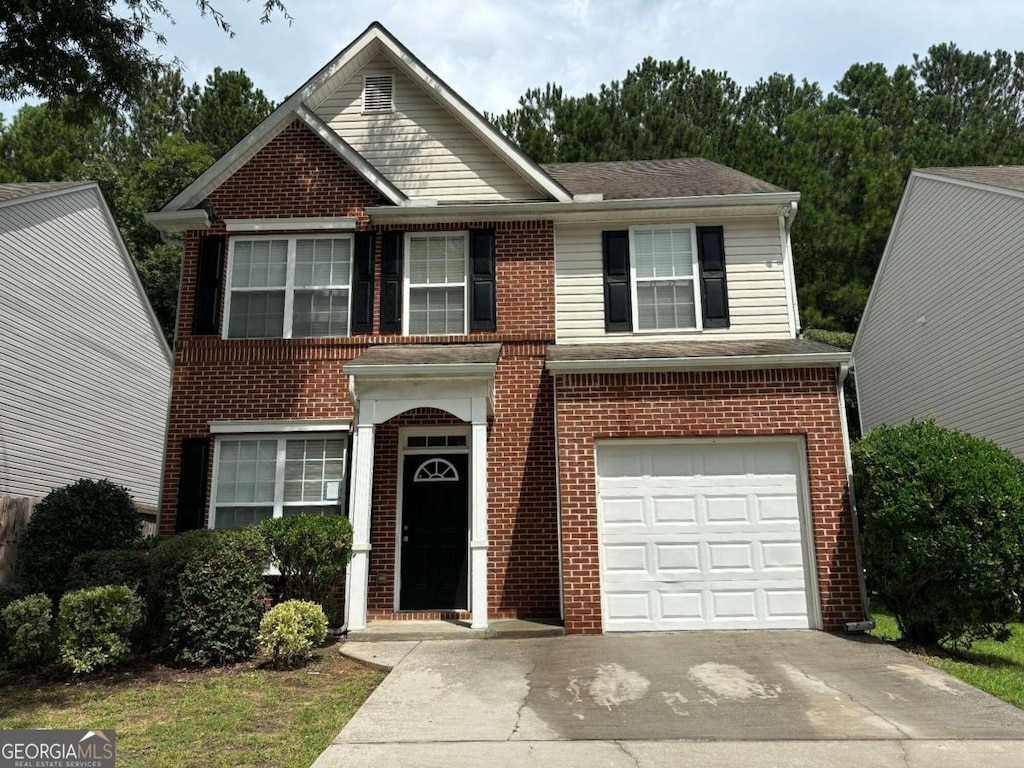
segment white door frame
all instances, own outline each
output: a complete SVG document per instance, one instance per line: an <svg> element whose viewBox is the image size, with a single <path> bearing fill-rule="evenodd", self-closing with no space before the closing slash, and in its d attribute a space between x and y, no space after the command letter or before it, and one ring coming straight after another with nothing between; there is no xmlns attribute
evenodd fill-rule
<svg viewBox="0 0 1024 768"><path fill-rule="evenodd" d="M398 444L398 463L395 520L396 524L394 548L395 553L394 574L393 607L395 613L400 613L402 536L404 480L404 460L407 455L430 455L442 453L467 455L472 463L470 446L471 430L469 424L454 424L449 426L425 427L405 427L399 429ZM466 436L466 446L448 447L442 446L406 448L409 436L436 436L439 435ZM470 548L473 510L471 483L467 482L467 526L466 530L467 558L467 605L472 608L472 560Z"/></svg>

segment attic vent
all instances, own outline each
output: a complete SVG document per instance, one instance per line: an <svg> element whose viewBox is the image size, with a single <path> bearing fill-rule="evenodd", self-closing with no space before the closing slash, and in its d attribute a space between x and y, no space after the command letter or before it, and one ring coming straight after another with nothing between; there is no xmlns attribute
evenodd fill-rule
<svg viewBox="0 0 1024 768"><path fill-rule="evenodd" d="M390 112L394 110L393 97L393 77L389 75L366 75L364 79L363 102L363 113L372 113Z"/></svg>

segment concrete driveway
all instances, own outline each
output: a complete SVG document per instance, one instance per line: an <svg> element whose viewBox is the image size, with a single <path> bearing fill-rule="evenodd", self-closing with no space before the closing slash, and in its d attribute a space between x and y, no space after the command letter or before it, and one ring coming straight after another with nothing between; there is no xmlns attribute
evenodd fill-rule
<svg viewBox="0 0 1024 768"><path fill-rule="evenodd" d="M389 765L468 765L649 766L673 764L768 766L859 766L1024 765L1024 721L1024 712L877 641L839 637L818 632L779 631L571 637L524 640L467 641L463 640L348 645L345 650L395 664L393 670L313 767Z"/></svg>

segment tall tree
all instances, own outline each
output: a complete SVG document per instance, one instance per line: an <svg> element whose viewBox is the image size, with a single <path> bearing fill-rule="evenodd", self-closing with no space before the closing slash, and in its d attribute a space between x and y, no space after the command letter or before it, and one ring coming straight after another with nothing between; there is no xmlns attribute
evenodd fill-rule
<svg viewBox="0 0 1024 768"><path fill-rule="evenodd" d="M213 157L220 157L251 131L259 122L273 111L274 105L253 83L243 70L225 71L218 67L207 78L202 88L197 84L191 85L183 102L187 136L192 141L206 144Z"/></svg>
<svg viewBox="0 0 1024 768"><path fill-rule="evenodd" d="M97 108L115 111L135 100L147 79L160 68L159 59L145 46L149 38L162 45L166 40L158 28L159 21L174 21L162 0L26 0L0 4L0 98L12 100L34 95L54 103L70 97L86 113ZM228 34L234 34L226 18L209 0L196 0L197 9ZM269 23L276 13L291 21L282 0L262 0L261 23Z"/></svg>

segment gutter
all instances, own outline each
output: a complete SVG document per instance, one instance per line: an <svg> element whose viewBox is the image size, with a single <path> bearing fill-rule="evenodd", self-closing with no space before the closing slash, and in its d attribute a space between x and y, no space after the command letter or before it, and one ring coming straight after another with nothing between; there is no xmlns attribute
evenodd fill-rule
<svg viewBox="0 0 1024 768"><path fill-rule="evenodd" d="M844 362L840 367L837 383L837 393L843 437L844 453L853 528L855 559L862 604L863 620L846 623L846 632L866 632L875 628L875 623L870 613L870 602L867 589L860 542L859 524L854 487L848 423L845 404L845 381L850 371L850 366Z"/></svg>
<svg viewBox="0 0 1024 768"><path fill-rule="evenodd" d="M762 206L789 206L800 198L799 192L777 192L773 193L760 193L636 199L580 200L569 202L530 201L475 204L388 206L372 206L365 209L366 214L376 223L427 221L435 222L443 218L493 220L509 217L544 218L577 213L607 213L615 211L644 211L689 209L715 207Z"/></svg>
<svg viewBox="0 0 1024 768"><path fill-rule="evenodd" d="M828 353L702 357L691 357L588 360L547 360L545 368L554 373L627 373L657 371L743 369L847 366L851 354L847 352Z"/></svg>

